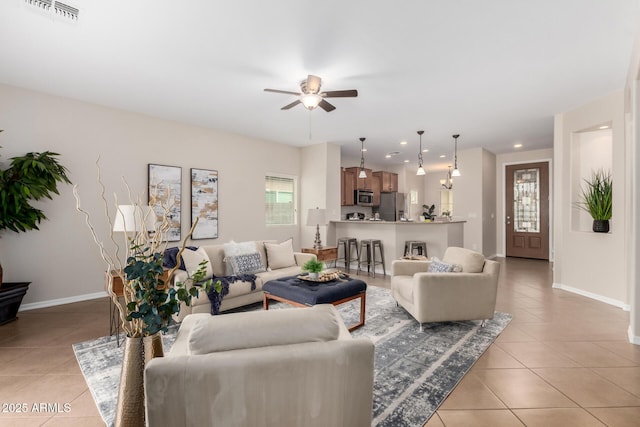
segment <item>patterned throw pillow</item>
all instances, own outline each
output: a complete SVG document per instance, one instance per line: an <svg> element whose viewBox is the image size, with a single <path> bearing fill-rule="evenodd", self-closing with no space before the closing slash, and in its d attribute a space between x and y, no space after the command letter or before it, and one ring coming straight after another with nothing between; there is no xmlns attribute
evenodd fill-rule
<svg viewBox="0 0 640 427"><path fill-rule="evenodd" d="M231 258L241 255L246 255L250 254L257 253L257 249L255 241L237 242L232 240L229 242L223 245L225 258L223 260L225 267L225 276L230 276L236 274L233 266L231 260Z"/></svg>
<svg viewBox="0 0 640 427"><path fill-rule="evenodd" d="M433 257L427 271L430 272L442 273L443 272L461 272L463 268L459 265L455 264L450 264L440 261L437 257Z"/></svg>
<svg viewBox="0 0 640 427"><path fill-rule="evenodd" d="M255 252L250 254L246 254L228 257L226 258L226 262L230 264L232 268L234 275L243 274L253 274L266 271L261 259L259 253Z"/></svg>

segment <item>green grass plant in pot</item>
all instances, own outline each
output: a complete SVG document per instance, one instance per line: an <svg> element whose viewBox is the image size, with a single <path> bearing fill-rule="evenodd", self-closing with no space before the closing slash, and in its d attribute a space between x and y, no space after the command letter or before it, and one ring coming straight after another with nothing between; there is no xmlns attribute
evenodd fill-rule
<svg viewBox="0 0 640 427"><path fill-rule="evenodd" d="M67 169L58 162L57 153L46 151L44 152L30 152L22 156L12 157L8 168L0 171L0 232L7 230L18 233L38 229L40 222L47 219L43 211L33 206L32 203L45 198L52 199L54 194L59 194L58 183L70 183L67 173ZM0 324L15 320L22 298L26 293L29 282L3 283L2 277L4 272L0 263Z"/></svg>
<svg viewBox="0 0 640 427"><path fill-rule="evenodd" d="M302 266L302 270L309 272L309 278L317 280L320 272L322 272L324 265L323 263L314 258L308 261Z"/></svg>
<svg viewBox="0 0 640 427"><path fill-rule="evenodd" d="M609 232L609 221L612 215L612 183L611 172L600 169L592 172L590 177L584 179L584 184L581 189L580 201L577 203L578 207L588 212L593 219L593 231L605 233Z"/></svg>

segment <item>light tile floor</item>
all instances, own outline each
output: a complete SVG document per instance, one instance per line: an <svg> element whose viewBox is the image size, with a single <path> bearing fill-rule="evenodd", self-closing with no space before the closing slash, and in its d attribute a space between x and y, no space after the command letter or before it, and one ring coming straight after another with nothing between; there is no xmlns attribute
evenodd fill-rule
<svg viewBox="0 0 640 427"><path fill-rule="evenodd" d="M502 265L497 310L513 314L513 321L479 360L425 426L429 427L484 426L496 427L505 426L640 426L640 347L629 344L626 339L629 314L617 308L590 299L551 288L551 264L541 261L508 258L499 260ZM0 415L0 426L104 426L74 357L71 344L109 334L107 298L20 313L18 321L0 327ZM365 279L371 285L389 287L389 278ZM25 403L27 411L18 414L16 405L22 408ZM64 403L69 404L69 411L65 412Z"/></svg>

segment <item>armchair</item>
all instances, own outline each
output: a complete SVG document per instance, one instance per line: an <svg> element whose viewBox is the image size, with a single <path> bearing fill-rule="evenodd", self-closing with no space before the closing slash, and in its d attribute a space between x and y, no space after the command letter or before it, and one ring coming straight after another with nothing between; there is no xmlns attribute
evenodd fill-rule
<svg viewBox="0 0 640 427"><path fill-rule="evenodd" d="M167 356L151 360L146 366L144 379L147 425L248 427L295 426L341 426L370 427L372 422L374 349L373 343L367 339L353 339L334 307L330 304L311 307L236 313L213 316L203 313L187 315L180 327L175 343Z"/></svg>
<svg viewBox="0 0 640 427"><path fill-rule="evenodd" d="M393 296L397 303L407 310L420 324L431 322L467 320L484 320L493 318L495 307L500 266L498 262L486 259L482 254L464 248L448 247L443 257L443 263L462 265L462 272L427 272L431 261L395 260L392 264L391 288Z"/></svg>

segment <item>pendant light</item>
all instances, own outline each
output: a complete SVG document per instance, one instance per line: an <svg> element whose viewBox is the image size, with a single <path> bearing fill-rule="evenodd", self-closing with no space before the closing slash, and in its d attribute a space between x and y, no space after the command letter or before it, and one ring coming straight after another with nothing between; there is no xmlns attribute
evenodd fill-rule
<svg viewBox="0 0 640 427"><path fill-rule="evenodd" d="M425 175L425 171L423 167L422 146L422 136L424 132L425 131L421 130L416 132L418 133L420 140L420 144L418 158L418 169L416 175L420 176Z"/></svg>
<svg viewBox="0 0 640 427"><path fill-rule="evenodd" d="M367 178L367 175L365 171L364 154L365 149L364 148L364 142L366 138L362 137L360 138L359 138L361 142L361 154L360 171L358 177L362 179Z"/></svg>
<svg viewBox="0 0 640 427"><path fill-rule="evenodd" d="M447 175L445 179L440 179L440 183L443 188L446 189L450 190L453 188L452 173L451 166L448 166L448 170Z"/></svg>
<svg viewBox="0 0 640 427"><path fill-rule="evenodd" d="M455 134L451 136L454 138L454 169L451 176L456 177L461 176L461 174L458 168L457 163L457 140L460 135L459 134Z"/></svg>

